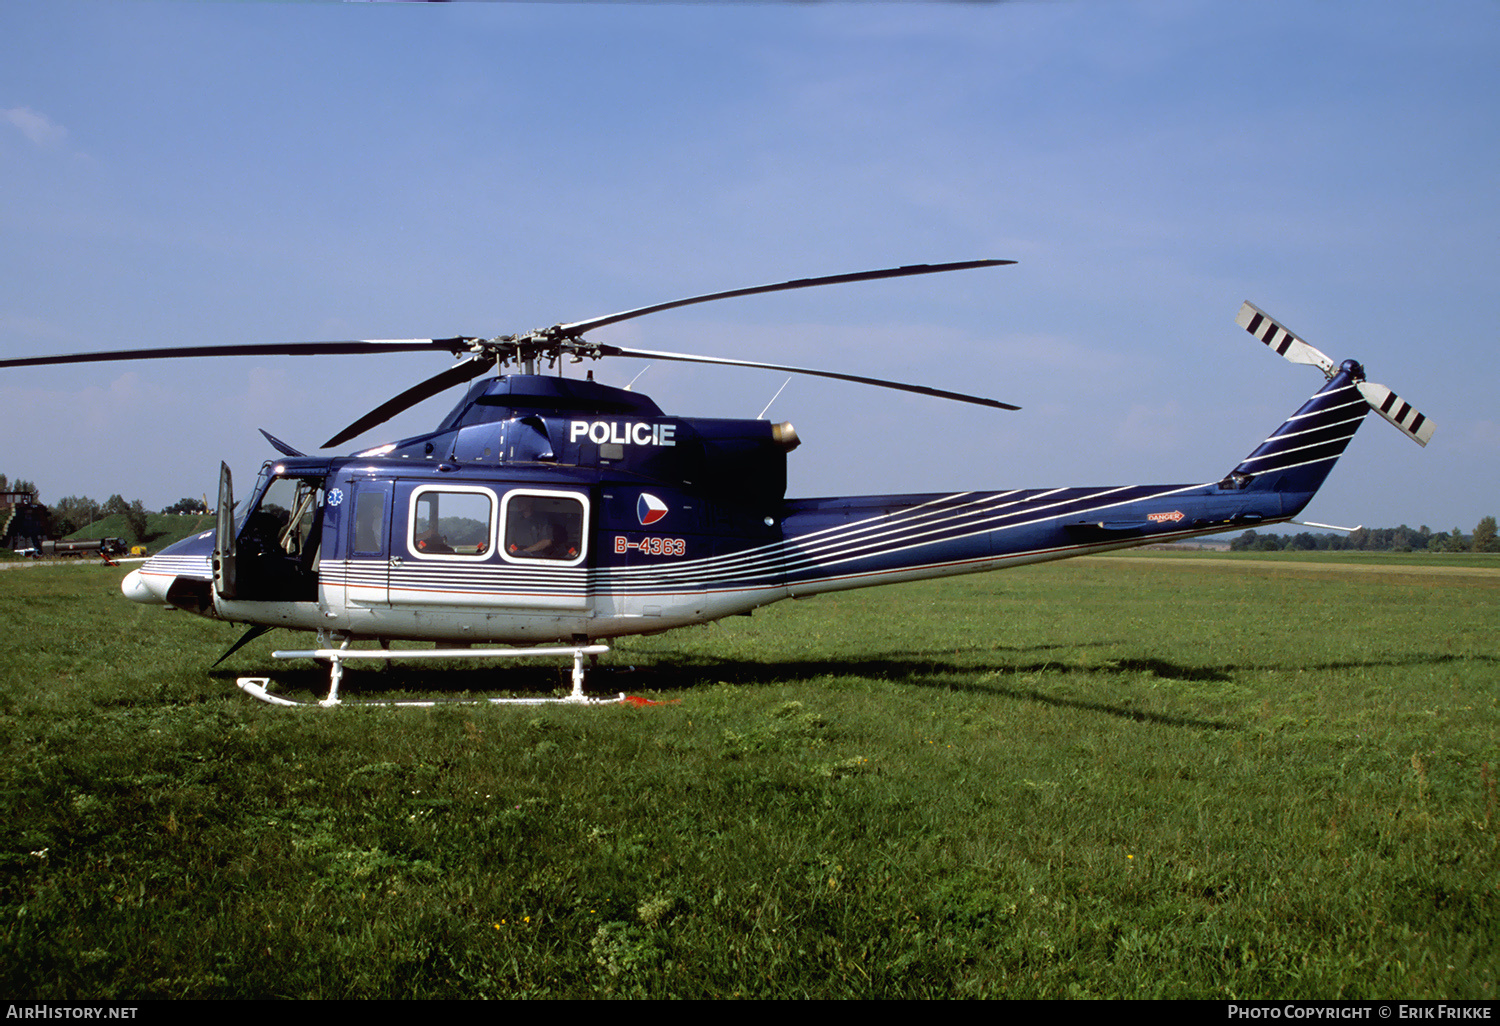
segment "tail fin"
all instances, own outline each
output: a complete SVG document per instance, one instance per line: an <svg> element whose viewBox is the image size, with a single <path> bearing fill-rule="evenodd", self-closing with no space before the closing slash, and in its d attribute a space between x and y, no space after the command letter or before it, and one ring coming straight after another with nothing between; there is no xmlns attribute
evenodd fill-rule
<svg viewBox="0 0 1500 1026"><path fill-rule="evenodd" d="M1319 488L1337 460L1342 454L1370 408L1348 368L1338 370L1330 382L1307 402L1237 466L1224 481L1225 486L1245 490L1311 494Z"/></svg>

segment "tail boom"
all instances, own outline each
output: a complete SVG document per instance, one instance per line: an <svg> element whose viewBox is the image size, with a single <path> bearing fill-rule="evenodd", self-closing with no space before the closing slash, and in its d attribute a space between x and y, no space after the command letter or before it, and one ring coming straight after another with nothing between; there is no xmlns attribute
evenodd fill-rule
<svg viewBox="0 0 1500 1026"><path fill-rule="evenodd" d="M989 571L1153 543L1175 541L1251 525L1258 526L1284 521L1294 515L1275 492L1245 492L1215 483L1202 484L1041 489L930 495L907 495L788 500L784 522L783 557L787 594L793 597L891 583Z"/></svg>
<svg viewBox="0 0 1500 1026"><path fill-rule="evenodd" d="M1122 486L788 500L784 508L781 559L787 593L794 596L910 580L977 572L1285 522L1299 514L1322 484L1371 408L1359 389L1359 365L1350 361L1221 481L1199 484Z"/></svg>

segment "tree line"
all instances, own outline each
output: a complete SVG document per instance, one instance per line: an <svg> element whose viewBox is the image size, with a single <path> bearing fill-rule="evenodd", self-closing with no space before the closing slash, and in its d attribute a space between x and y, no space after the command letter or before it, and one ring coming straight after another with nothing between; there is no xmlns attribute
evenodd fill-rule
<svg viewBox="0 0 1500 1026"><path fill-rule="evenodd" d="M48 538L63 538L111 515L120 514L137 542L147 542L148 518L152 513L139 499L128 501L119 494L114 494L102 502L85 496L68 496L51 503L47 508L46 525ZM41 503L40 491L33 482L22 480L9 481L5 474L0 474L0 492L30 492L34 503ZM184 498L158 512L166 514L200 514L209 512L201 499Z"/></svg>
<svg viewBox="0 0 1500 1026"><path fill-rule="evenodd" d="M1496 516L1486 516L1480 520L1472 532L1467 535L1457 526L1450 531L1433 532L1426 524L1414 529L1404 524L1393 528L1360 528L1345 536L1304 532L1295 535L1263 534L1250 529L1230 542L1230 551L1266 551L1289 550L1316 551L1347 550L1452 553L1461 552L1500 552L1500 537L1497 533Z"/></svg>

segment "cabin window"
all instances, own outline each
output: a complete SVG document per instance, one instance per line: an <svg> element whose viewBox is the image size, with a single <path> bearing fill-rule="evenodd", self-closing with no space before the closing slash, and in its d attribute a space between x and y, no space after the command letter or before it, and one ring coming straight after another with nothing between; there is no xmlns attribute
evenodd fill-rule
<svg viewBox="0 0 1500 1026"><path fill-rule="evenodd" d="M412 495L408 542L410 552L417 557L483 559L492 552L495 518L495 496L486 489L420 489Z"/></svg>
<svg viewBox="0 0 1500 1026"><path fill-rule="evenodd" d="M505 559L512 561L542 560L574 565L581 563L585 555L585 531L586 509L582 497L566 493L535 491L513 491L506 497L503 533Z"/></svg>
<svg viewBox="0 0 1500 1026"><path fill-rule="evenodd" d="M357 493L355 508L355 527L353 551L360 554L377 554L384 551L383 536L385 496L382 492L363 490Z"/></svg>

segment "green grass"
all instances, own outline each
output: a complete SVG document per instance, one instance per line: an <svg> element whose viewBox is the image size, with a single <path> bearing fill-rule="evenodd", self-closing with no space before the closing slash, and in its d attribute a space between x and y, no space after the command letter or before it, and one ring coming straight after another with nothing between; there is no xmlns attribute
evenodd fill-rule
<svg viewBox="0 0 1500 1026"><path fill-rule="evenodd" d="M723 624L621 642L607 662L637 667L598 684L677 702L649 707L281 710L254 703L232 687L235 675L271 674L293 691L321 689L322 673L268 658L308 639L275 632L208 670L239 629L126 603L116 589L121 572L83 566L0 571L0 860L0 988L17 999L193 997L943 997L1494 998L1500 959L1500 831L1496 613L1500 575L1367 570L1187 558L1105 558L785 603ZM348 671L345 694L561 686L558 670L407 666Z"/></svg>

